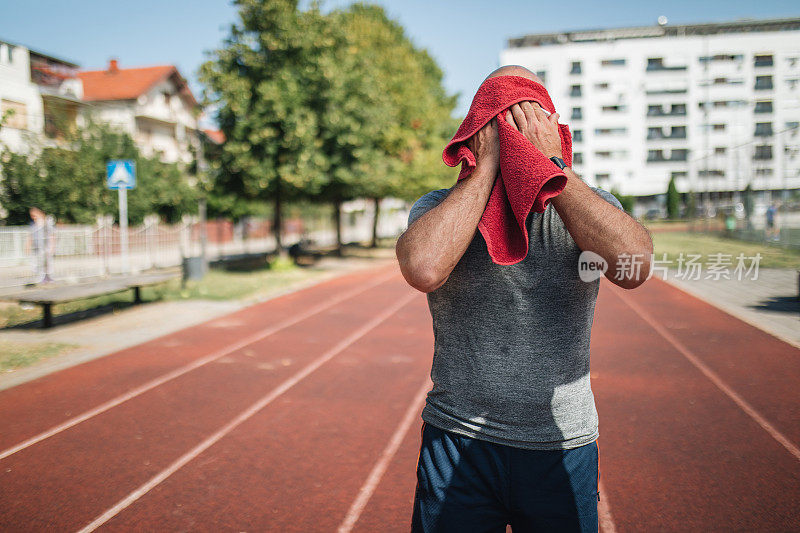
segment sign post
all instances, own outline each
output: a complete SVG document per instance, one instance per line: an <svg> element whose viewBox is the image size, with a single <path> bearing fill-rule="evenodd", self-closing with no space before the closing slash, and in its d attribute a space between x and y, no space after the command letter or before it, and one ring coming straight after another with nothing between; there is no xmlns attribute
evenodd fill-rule
<svg viewBox="0 0 800 533"><path fill-rule="evenodd" d="M126 274L130 272L128 233L127 190L135 188L135 162L131 160L114 160L107 163L107 185L109 189L114 189L118 190L119 205L120 243L121 247L122 271Z"/></svg>

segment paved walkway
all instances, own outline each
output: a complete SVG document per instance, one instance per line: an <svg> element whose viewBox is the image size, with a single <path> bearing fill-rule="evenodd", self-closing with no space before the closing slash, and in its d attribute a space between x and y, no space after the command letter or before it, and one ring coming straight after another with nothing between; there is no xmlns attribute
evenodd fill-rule
<svg viewBox="0 0 800 533"><path fill-rule="evenodd" d="M798 272L792 269L760 269L756 280L710 280L706 279L694 280L685 280L677 279L674 272L670 271L667 281L673 285L710 303L735 316L800 348L800 300L798 300Z"/></svg>

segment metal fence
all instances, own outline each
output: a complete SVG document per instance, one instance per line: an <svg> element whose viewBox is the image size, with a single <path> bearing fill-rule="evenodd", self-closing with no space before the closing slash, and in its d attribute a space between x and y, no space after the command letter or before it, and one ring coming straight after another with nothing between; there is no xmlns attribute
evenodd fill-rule
<svg viewBox="0 0 800 533"><path fill-rule="evenodd" d="M128 228L127 251L124 247L120 228L103 219L96 226L45 224L43 238L36 239L34 226L0 227L0 287L16 287L48 281L72 282L117 274L141 272L154 269L180 266L184 257L196 256L202 253L202 227L192 219L176 225L167 225L151 220L141 226ZM262 232L247 237L235 231L221 241L210 240L206 245L207 257L212 260L224 255L266 252L275 248L275 238ZM286 238L296 240L299 236L289 234Z"/></svg>
<svg viewBox="0 0 800 533"><path fill-rule="evenodd" d="M55 225L50 217L43 227L27 226L0 227L0 288L18 287L50 280L70 283L117 274L137 273L153 269L181 266L183 258L201 256L204 246L206 258L211 261L230 255L262 253L275 250L276 243L268 220L251 218L236 224L222 220L211 220L201 225L196 217L188 217L181 224L167 225L159 222L158 217L149 217L142 226L128 228L127 253L123 246L122 233L109 217L99 217L96 225ZM335 243L335 233L330 218L323 217L316 219L286 219L282 236L284 244L290 245L306 237L318 245L326 246ZM356 209L342 217L344 242L364 242L369 240L371 229L371 212L356 205ZM404 229L407 212L405 207L395 206L379 216L378 233L382 236L396 236Z"/></svg>

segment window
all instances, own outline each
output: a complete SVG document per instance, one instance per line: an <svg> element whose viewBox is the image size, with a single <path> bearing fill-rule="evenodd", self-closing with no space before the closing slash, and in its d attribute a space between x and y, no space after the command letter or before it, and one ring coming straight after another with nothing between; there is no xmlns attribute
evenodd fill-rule
<svg viewBox="0 0 800 533"><path fill-rule="evenodd" d="M725 131L726 127L727 126L723 123L720 123L716 124L712 124L711 127L712 131Z"/></svg>
<svg viewBox="0 0 800 533"><path fill-rule="evenodd" d="M646 68L647 71L659 71L670 70L668 71L686 70L687 66L666 66L664 63L663 58L657 57L659 58L648 58L648 62Z"/></svg>
<svg viewBox="0 0 800 533"><path fill-rule="evenodd" d="M666 158L664 155L663 150L657 149L653 150L648 150L647 159L648 162L682 161L686 161L688 158L688 149L674 149L670 151L670 157Z"/></svg>
<svg viewBox="0 0 800 533"><path fill-rule="evenodd" d="M574 129L572 140L575 142L582 142L583 140L582 134L582 130L578 129L576 129L575 131Z"/></svg>
<svg viewBox="0 0 800 533"><path fill-rule="evenodd" d="M572 85L570 89L570 96L573 97L580 97L582 92L581 89L581 85Z"/></svg>
<svg viewBox="0 0 800 533"><path fill-rule="evenodd" d="M686 104L672 104L670 114L673 115L686 115Z"/></svg>
<svg viewBox="0 0 800 533"><path fill-rule="evenodd" d="M772 76L756 76L755 86L755 90L767 90L773 88L773 81Z"/></svg>
<svg viewBox="0 0 800 533"><path fill-rule="evenodd" d="M543 84L546 84L546 79L547 75L546 71L542 70L536 72L536 76L541 80Z"/></svg>
<svg viewBox="0 0 800 533"><path fill-rule="evenodd" d="M743 61L743 54L717 54L712 56L703 56L699 57L699 61L701 64L711 62Z"/></svg>
<svg viewBox="0 0 800 533"><path fill-rule="evenodd" d="M686 161L688 158L688 149L673 149L671 152L671 156L670 161Z"/></svg>
<svg viewBox="0 0 800 533"><path fill-rule="evenodd" d="M686 104L672 104L669 112L665 112L662 105L648 105L647 116L682 116L686 115Z"/></svg>
<svg viewBox="0 0 800 533"><path fill-rule="evenodd" d="M773 55L756 55L754 58L754 67L768 67L773 66Z"/></svg>
<svg viewBox="0 0 800 533"><path fill-rule="evenodd" d="M570 74L581 74L581 62L579 61L574 61L571 63L571 67Z"/></svg>
<svg viewBox="0 0 800 533"><path fill-rule="evenodd" d="M5 117L4 127L16 129L28 129L28 122L26 104L22 102L18 102L5 99L0 100L0 118Z"/></svg>
<svg viewBox="0 0 800 533"><path fill-rule="evenodd" d="M598 182L608 180L610 179L610 174L608 173L599 173L595 174L595 180Z"/></svg>
<svg viewBox="0 0 800 533"><path fill-rule="evenodd" d="M773 169L771 168L757 168L759 169L755 169L755 174L759 176L769 176L773 175Z"/></svg>
<svg viewBox="0 0 800 533"><path fill-rule="evenodd" d="M610 86L608 82L595 83L594 88L597 90L608 90Z"/></svg>
<svg viewBox="0 0 800 533"><path fill-rule="evenodd" d="M647 134L647 139L651 140L654 139L660 139L664 137L663 131L661 127L649 127Z"/></svg>
<svg viewBox="0 0 800 533"><path fill-rule="evenodd" d="M754 132L754 136L761 136L759 137L768 136L773 136L772 122L761 122L756 124L755 130Z"/></svg>
<svg viewBox="0 0 800 533"><path fill-rule="evenodd" d="M717 155L725 155L727 150L727 148L725 147L715 147L714 150L714 154Z"/></svg>
<svg viewBox="0 0 800 533"><path fill-rule="evenodd" d="M759 145L755 147L753 158L755 160L773 160L773 150L772 145Z"/></svg>
<svg viewBox="0 0 800 533"><path fill-rule="evenodd" d="M624 135L627 133L627 129L624 127L617 127L615 128L599 128L595 129L595 135Z"/></svg>
<svg viewBox="0 0 800 533"><path fill-rule="evenodd" d="M623 66L626 64L626 60L623 58L619 58L621 59L610 59L602 60L601 62L601 66L604 67L608 67Z"/></svg>
<svg viewBox="0 0 800 533"><path fill-rule="evenodd" d="M664 114L663 108L662 105L648 105L647 114L649 116L659 116Z"/></svg>
<svg viewBox="0 0 800 533"><path fill-rule="evenodd" d="M757 101L755 106L754 113L769 113L773 112L773 103L770 99L766 101Z"/></svg>
<svg viewBox="0 0 800 533"><path fill-rule="evenodd" d="M580 107L572 107L571 119L576 120L582 119L582 108Z"/></svg>
<svg viewBox="0 0 800 533"><path fill-rule="evenodd" d="M688 173L685 171L674 171L672 172L671 173L671 178L673 179L677 179L684 178L688 177Z"/></svg>
<svg viewBox="0 0 800 533"><path fill-rule="evenodd" d="M596 150L595 155L598 159L610 159L611 157L611 151L597 151Z"/></svg>
<svg viewBox="0 0 800 533"><path fill-rule="evenodd" d="M726 173L722 170L716 169L706 169L698 171L698 176L703 177L724 177Z"/></svg>
<svg viewBox="0 0 800 533"><path fill-rule="evenodd" d="M675 139L685 139L687 135L685 126L673 126L669 137Z"/></svg>
<svg viewBox="0 0 800 533"><path fill-rule="evenodd" d="M579 165L583 163L583 154L580 152L576 152L574 153L573 154L573 165Z"/></svg>
<svg viewBox="0 0 800 533"><path fill-rule="evenodd" d="M605 112L624 112L628 109L626 105L604 105L606 106L602 106L602 111Z"/></svg>

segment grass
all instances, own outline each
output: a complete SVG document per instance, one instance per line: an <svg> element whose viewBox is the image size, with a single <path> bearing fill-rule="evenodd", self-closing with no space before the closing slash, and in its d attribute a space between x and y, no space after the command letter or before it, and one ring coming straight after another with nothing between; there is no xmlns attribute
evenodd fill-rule
<svg viewBox="0 0 800 533"><path fill-rule="evenodd" d="M794 250L709 235L684 232L653 232L653 238L656 258L660 259L662 254L666 252L673 267L677 266L676 260L681 252L685 257L689 254L702 254L700 261L704 264L710 263L710 255L719 253L730 255L735 266L737 254L743 253L746 258L753 257L758 253L762 254L758 268L800 268L800 252Z"/></svg>
<svg viewBox="0 0 800 533"><path fill-rule="evenodd" d="M75 347L74 345L59 343L36 343L5 341L0 341L0 371L6 372L32 365L39 361L59 355L65 351Z"/></svg>

